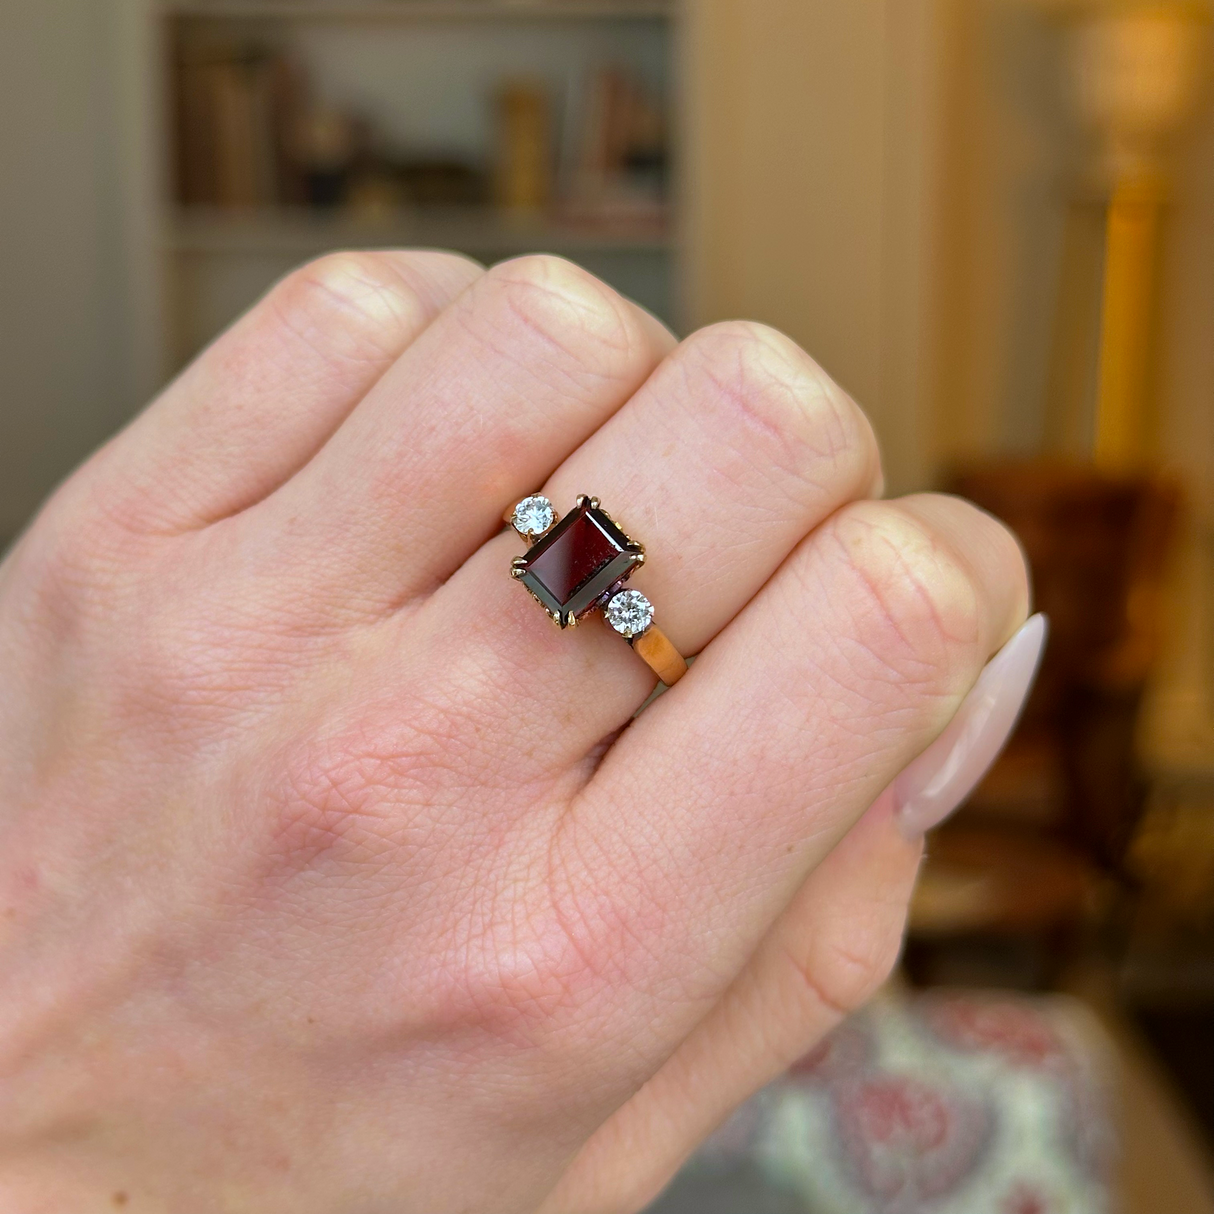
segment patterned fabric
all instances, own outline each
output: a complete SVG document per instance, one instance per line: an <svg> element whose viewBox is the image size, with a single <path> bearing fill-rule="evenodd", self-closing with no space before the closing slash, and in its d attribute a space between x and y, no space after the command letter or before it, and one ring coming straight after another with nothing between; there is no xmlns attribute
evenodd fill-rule
<svg viewBox="0 0 1214 1214"><path fill-rule="evenodd" d="M1104 1214L1112 1207L1109 1181L1113 1120L1107 1097L1110 1049L1090 1013L1075 1001L1056 996L1029 998L999 994L933 992L912 996L889 993L843 1024L819 1047L741 1108L705 1145L651 1212L667 1214L750 1214L757 1210L820 1214Z"/></svg>

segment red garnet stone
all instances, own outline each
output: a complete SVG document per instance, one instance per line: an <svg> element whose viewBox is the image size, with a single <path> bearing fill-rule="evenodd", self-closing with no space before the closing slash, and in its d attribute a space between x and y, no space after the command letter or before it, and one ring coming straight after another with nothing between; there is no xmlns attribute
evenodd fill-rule
<svg viewBox="0 0 1214 1214"><path fill-rule="evenodd" d="M590 610L607 591L626 578L643 559L643 553L592 499L580 496L576 509L532 548L525 559L517 562L518 577L537 600L565 627Z"/></svg>

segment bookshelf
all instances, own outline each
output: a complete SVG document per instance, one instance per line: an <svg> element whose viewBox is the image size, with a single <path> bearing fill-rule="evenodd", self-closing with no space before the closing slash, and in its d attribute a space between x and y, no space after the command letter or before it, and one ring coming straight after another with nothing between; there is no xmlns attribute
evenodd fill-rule
<svg viewBox="0 0 1214 1214"><path fill-rule="evenodd" d="M149 77L162 118L147 138L157 147L155 229L146 256L156 266L161 372L171 374L293 266L334 249L406 246L452 248L489 263L527 252L552 252L578 261L677 327L678 244L671 214L676 46L680 11L672 0L142 0L151 32L145 43L155 62ZM288 70L305 83L316 129L346 122L347 130L317 134L314 142L357 146L332 192L323 172L281 166L298 145L281 132L279 93ZM660 153L618 153L631 194L600 199L585 188L586 170L604 144L619 144L620 114L627 114L631 132L660 130ZM534 180L516 171L519 124L540 109L534 140L549 162ZM199 126L199 95L210 105L207 128Z"/></svg>
<svg viewBox="0 0 1214 1214"><path fill-rule="evenodd" d="M572 21L667 20L674 16L674 0L622 0L618 3L600 0L345 0L169 0L165 0L161 10L168 14L193 17L340 21Z"/></svg>
<svg viewBox="0 0 1214 1214"><path fill-rule="evenodd" d="M229 215L199 208L179 208L166 228L164 243L167 253L232 255L269 250L308 259L335 247L368 248L391 246L448 247L475 251L491 257L509 257L521 248L533 246L567 257L620 252L669 253L673 244L666 232L604 227L585 229L544 220L516 222L490 209L430 208L381 220L312 214L305 209Z"/></svg>

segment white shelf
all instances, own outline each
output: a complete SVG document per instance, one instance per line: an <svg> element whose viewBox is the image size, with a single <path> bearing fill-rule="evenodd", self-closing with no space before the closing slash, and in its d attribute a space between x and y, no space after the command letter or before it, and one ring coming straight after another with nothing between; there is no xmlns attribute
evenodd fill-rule
<svg viewBox="0 0 1214 1214"><path fill-rule="evenodd" d="M386 220L365 221L342 214L329 216L304 210L241 214L206 211L181 211L171 217L165 229L165 245L169 252L188 254L235 255L281 254L307 258L334 248L435 247L463 250L489 257L504 257L534 250L572 256L609 252L664 253L673 247L669 235L646 228L596 228L567 225L545 220L514 221L492 210L470 207L410 211Z"/></svg>
<svg viewBox="0 0 1214 1214"><path fill-rule="evenodd" d="M161 0L160 10L168 15L233 19L278 19L316 21L353 20L363 21L524 20L566 21L663 20L673 17L676 0L524 0Z"/></svg>

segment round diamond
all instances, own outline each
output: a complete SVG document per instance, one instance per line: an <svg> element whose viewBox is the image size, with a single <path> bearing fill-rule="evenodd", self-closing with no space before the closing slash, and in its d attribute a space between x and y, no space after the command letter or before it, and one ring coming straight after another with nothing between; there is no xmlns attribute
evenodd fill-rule
<svg viewBox="0 0 1214 1214"><path fill-rule="evenodd" d="M525 498L516 505L512 519L512 524L517 531L525 536L538 536L547 531L552 525L555 515L552 505L546 497L536 495Z"/></svg>
<svg viewBox="0 0 1214 1214"><path fill-rule="evenodd" d="M605 609L605 618L612 628L627 638L631 638L644 632L653 622L654 610L648 599L638 590L625 590L617 593L609 601Z"/></svg>

